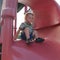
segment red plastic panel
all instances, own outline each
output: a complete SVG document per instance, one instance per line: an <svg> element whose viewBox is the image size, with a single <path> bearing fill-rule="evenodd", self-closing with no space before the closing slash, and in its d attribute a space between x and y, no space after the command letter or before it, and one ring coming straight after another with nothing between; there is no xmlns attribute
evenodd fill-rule
<svg viewBox="0 0 60 60"><path fill-rule="evenodd" d="M35 28L41 28L54 25L57 24L59 24L60 22L59 23L60 17L60 12L57 4L53 1L48 1L50 2L46 1L48 2L41 2L40 4L36 4L38 5L36 6L34 11L35 13Z"/></svg>
<svg viewBox="0 0 60 60"><path fill-rule="evenodd" d="M5 7L3 9L2 13L2 17L3 23L1 31L3 31L1 33L1 37L3 38L1 38L3 42L2 47L2 58L0 59L5 60L11 60L11 47L13 39L13 19L16 18L17 4L17 0L13 1L15 0L4 0L3 3ZM4 1L5 1L5 2L4 3Z"/></svg>
<svg viewBox="0 0 60 60"><path fill-rule="evenodd" d="M7 10L4 14L3 12L3 17L5 18L1 18L5 21L4 22L2 29L2 38L3 42L2 47L2 60L60 60L60 26L58 26L50 27L39 30L37 30L39 34L39 37L42 37L46 39L44 43L35 43L35 42L30 45L29 46L24 43L24 41L17 42L15 43L14 41L12 46L12 41L13 40L12 37L13 36L12 31L12 27L13 29L12 25L12 21L13 19L9 11L8 10L8 14L5 13L7 13ZM41 28L54 25L59 23L60 17L60 13L59 6L52 0L27 0L23 1L25 0L20 0L21 2L27 5L32 6L30 7L34 10L35 16L35 28ZM11 11L15 10L16 4L15 2L14 4L12 3L15 1L12 0L5 0L6 2L6 6L5 4L6 8L15 8ZM15 0L16 3L16 1L18 0ZM8 15L8 18L7 16Z"/></svg>

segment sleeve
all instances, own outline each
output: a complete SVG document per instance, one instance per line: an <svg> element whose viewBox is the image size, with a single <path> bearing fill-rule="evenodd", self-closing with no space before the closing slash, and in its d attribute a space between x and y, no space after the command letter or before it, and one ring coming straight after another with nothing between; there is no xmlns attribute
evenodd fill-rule
<svg viewBox="0 0 60 60"><path fill-rule="evenodd" d="M24 30L26 26L25 25L23 22L20 26L20 29Z"/></svg>

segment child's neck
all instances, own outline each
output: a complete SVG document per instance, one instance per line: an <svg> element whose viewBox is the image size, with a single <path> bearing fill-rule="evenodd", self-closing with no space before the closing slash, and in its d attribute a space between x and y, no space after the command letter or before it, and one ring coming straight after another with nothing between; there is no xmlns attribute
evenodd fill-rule
<svg viewBox="0 0 60 60"><path fill-rule="evenodd" d="M26 23L30 25L32 24L28 22L27 22Z"/></svg>

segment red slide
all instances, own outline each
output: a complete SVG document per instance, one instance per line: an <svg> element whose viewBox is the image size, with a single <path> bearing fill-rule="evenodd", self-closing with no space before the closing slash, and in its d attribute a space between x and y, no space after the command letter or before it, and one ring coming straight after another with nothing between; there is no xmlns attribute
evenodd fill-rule
<svg viewBox="0 0 60 60"><path fill-rule="evenodd" d="M47 40L45 42L41 43L35 43L35 42L29 45L26 45L24 41L16 42L13 44L12 49L12 60L60 60L60 43L59 42L55 42L52 40L53 41Z"/></svg>
<svg viewBox="0 0 60 60"><path fill-rule="evenodd" d="M11 49L8 49L9 47L7 49L6 46L4 46L5 47L4 49L4 54L6 52L6 54L7 56L4 57L2 57L6 59L10 59L10 60L60 60L60 25L58 25L50 28L44 29L42 31L40 31L41 32L41 36L43 36L45 34L45 41L43 43L36 43L36 42L31 43L30 45L26 45L26 44L24 40L21 40L21 41L14 41L13 44L11 45ZM11 55L9 55L9 51ZM5 48L7 51L5 51ZM9 55L9 56L8 55ZM8 56L8 57L7 56ZM6 57L6 58L5 58Z"/></svg>
<svg viewBox="0 0 60 60"><path fill-rule="evenodd" d="M28 45L27 46L23 40L19 41L13 41L13 20L16 19L16 13L17 7L16 9L17 5L17 0L5 0L3 1L4 7L2 13L2 20L4 21L2 26L1 35L2 39L1 37L2 43L2 60L60 60L60 9L59 5L54 1L56 0L19 0L20 3L25 4L30 6L34 12L35 16L35 18L34 22L35 28L37 31L39 35L39 37L41 37L45 39L46 40L42 43L38 43L34 42L32 44Z"/></svg>
<svg viewBox="0 0 60 60"><path fill-rule="evenodd" d="M50 28L46 30L46 29L43 31L40 32L44 32L40 34L44 34L43 33L47 36L48 37L44 39L46 40L42 43L38 43L34 42L29 45L26 45L24 40L23 42L23 40L14 42L12 48L12 60L60 60L60 24L59 26L53 27L52 26L53 29ZM47 35L47 33L48 33L48 34ZM59 34L56 34L57 33Z"/></svg>
<svg viewBox="0 0 60 60"><path fill-rule="evenodd" d="M45 41L43 43L36 43L36 42L31 43L30 45L27 45L24 40L21 40L21 41L14 41L11 47L11 49L8 49L9 47L6 49L6 45L4 49L4 53L7 52L6 54L8 55L2 58L4 58L7 57L6 59L10 59L10 60L60 60L60 25L54 27L48 28L47 29L44 29L41 31L40 32L43 32L41 34L42 37L45 34ZM10 51L10 53L11 55L9 55L9 51ZM5 51L5 49L6 49L7 51ZM7 57L9 55L9 57ZM9 50L9 51L8 50ZM8 51L8 52L7 51Z"/></svg>

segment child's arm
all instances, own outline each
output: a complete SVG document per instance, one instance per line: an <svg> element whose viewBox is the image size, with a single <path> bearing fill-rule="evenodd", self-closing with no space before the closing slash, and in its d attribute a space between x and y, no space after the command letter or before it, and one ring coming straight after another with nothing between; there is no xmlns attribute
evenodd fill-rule
<svg viewBox="0 0 60 60"><path fill-rule="evenodd" d="M19 28L15 36L14 35L14 40L16 40L20 31L22 30Z"/></svg>

